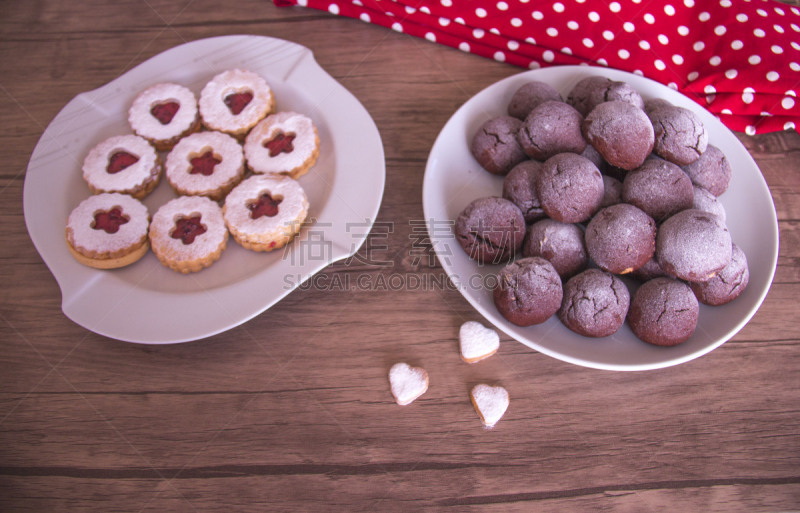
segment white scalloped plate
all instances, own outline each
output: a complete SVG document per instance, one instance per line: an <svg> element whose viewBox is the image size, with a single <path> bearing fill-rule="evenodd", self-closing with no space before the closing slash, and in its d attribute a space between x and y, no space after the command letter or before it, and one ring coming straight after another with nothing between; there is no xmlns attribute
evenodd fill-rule
<svg viewBox="0 0 800 513"><path fill-rule="evenodd" d="M767 184L753 159L734 134L710 113L685 96L657 82L632 74L612 69L580 66L563 66L523 72L491 85L466 102L446 123L430 152L423 184L423 206L433 246L443 267L462 294L488 321L511 337L536 350L564 361L588 367L611 370L648 370L680 364L712 351L736 334L753 316L765 298L776 270L779 240L776 211ZM727 305L716 307L701 306L697 330L687 342L670 348L652 346L637 339L626 324L614 335L599 339L582 337L567 329L555 316L542 325L522 328L509 323L496 311L489 286L500 266L480 266L468 258L454 238L452 222L469 202L481 196L501 195L503 178L485 172L470 154L469 142L480 125L489 118L503 114L514 92L527 81L537 80L551 84L565 96L580 79L589 75L602 75L632 84L645 98L664 98L677 105L693 110L702 120L710 133L710 141L724 152L734 166L730 188L719 198L726 209L728 226L734 240L746 253L751 273L749 286L741 296Z"/></svg>
<svg viewBox="0 0 800 513"><path fill-rule="evenodd" d="M24 216L32 241L62 289L62 310L71 320L98 334L125 341L157 344L196 340L230 329L260 314L326 265L354 254L365 240L380 207L385 181L385 164L382 142L375 123L359 101L316 63L310 50L292 42L261 36L238 35L204 39L177 46L144 62L103 87L79 95L69 102L47 127L32 154L24 183ZM311 222L285 250L261 253L244 250L231 239L220 260L201 272L183 276L162 266L151 252L138 262L121 270L101 271L79 265L69 254L64 237L65 220L73 208L91 193L80 175L83 158L92 147L110 135L130 133L126 112L135 95L153 83L172 81L185 85L199 95L202 86L216 74L237 66L261 74L273 89L279 110L293 110L310 116L318 127L322 152L315 166L299 180L309 197ZM164 179L157 189L144 200L152 215L159 206L175 196Z"/></svg>

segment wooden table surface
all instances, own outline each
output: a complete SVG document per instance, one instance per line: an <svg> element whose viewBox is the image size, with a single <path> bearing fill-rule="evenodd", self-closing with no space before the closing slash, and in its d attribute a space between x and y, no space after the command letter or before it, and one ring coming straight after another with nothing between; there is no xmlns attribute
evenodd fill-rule
<svg viewBox="0 0 800 513"><path fill-rule="evenodd" d="M252 320L220 334L189 343L157 346L127 343L97 335L72 322L61 312L61 292L26 232L22 202L26 168L34 147L50 121L74 95L100 87L138 64L176 45L216 35L253 34L282 38L311 48L319 64L362 102L379 127L386 155L386 187L370 249L380 265L353 267L333 264L322 273L370 273L374 277L399 271L441 278L442 267L413 261L415 222L423 219L421 191L426 160L436 135L455 110L480 89L522 70L354 20L304 8L278 8L268 1L5 1L0 4L0 136L3 165L0 174L0 280L3 290L0 306L0 510L5 511L686 511L800 511L800 328L797 311L800 283L800 136L794 132L738 137L759 164L774 197L781 237L777 274L764 304L742 331L715 351L682 365L645 372L613 372L579 367L545 356L503 335L497 356L470 366L459 358L457 335L462 322L483 319L456 290L297 290ZM428 392L408 407L393 403L386 372L398 360L426 368L432 381ZM511 393L511 406L494 430L484 429L467 396L471 386L481 382L503 385Z"/></svg>

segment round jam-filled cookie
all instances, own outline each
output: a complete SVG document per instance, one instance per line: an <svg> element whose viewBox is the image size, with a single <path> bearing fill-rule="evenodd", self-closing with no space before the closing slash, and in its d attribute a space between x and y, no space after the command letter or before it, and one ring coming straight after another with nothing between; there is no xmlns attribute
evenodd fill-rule
<svg viewBox="0 0 800 513"><path fill-rule="evenodd" d="M525 241L523 245L523 253L525 257L535 256L542 257L551 262L558 273L563 279L567 279L586 268L589 260L584 239L584 232L578 225L563 223L550 219L543 219L531 225L528 229Z"/></svg>
<svg viewBox="0 0 800 513"><path fill-rule="evenodd" d="M152 145L144 138L133 134L110 137L92 148L85 158L82 167L83 177L93 194L104 192L116 192L130 195L138 199L143 199L156 187L160 180L162 168L161 160Z"/></svg>
<svg viewBox="0 0 800 513"><path fill-rule="evenodd" d="M624 202L602 209L591 219L586 229L586 245L590 258L602 269L617 274L629 273L643 266L653 255L655 251L657 230L655 221L647 214L633 205Z"/></svg>
<svg viewBox="0 0 800 513"><path fill-rule="evenodd" d="M141 92L133 101L128 112L128 121L132 129L136 134L145 138L159 151L169 150L183 137L197 130L200 125L200 120L196 97L191 90L181 85L173 83L158 83Z"/></svg>
<svg viewBox="0 0 800 513"><path fill-rule="evenodd" d="M715 306L726 304L737 298L745 289L749 282L749 269L746 256L739 246L732 244L732 258L730 264L724 268L708 281L700 283L688 283L699 301L704 304Z"/></svg>
<svg viewBox="0 0 800 513"><path fill-rule="evenodd" d="M662 106L651 111L649 115L654 131L654 145L653 150L656 154L669 161L682 166L687 165L697 160L706 150L708 142L708 134L700 118L690 110L682 107L674 106Z"/></svg>
<svg viewBox="0 0 800 513"><path fill-rule="evenodd" d="M459 243L469 257L481 263L500 263L505 262L512 258L522 246L526 231L526 224L522 213L518 207L510 201L499 197L485 197L474 200L464 208L457 218L455 224L455 235Z"/></svg>
<svg viewBox="0 0 800 513"><path fill-rule="evenodd" d="M186 274L199 271L210 266L220 258L227 245L228 235L219 205L211 199L201 196L182 196L173 199L162 205L153 216L149 231L149 238L153 252L161 263L172 270Z"/></svg>
<svg viewBox="0 0 800 513"><path fill-rule="evenodd" d="M613 81L605 77L597 76L590 76L579 81L569 93L567 102L572 104L584 117L599 104L608 101L624 101L638 108L644 108L644 102L641 96L630 84L620 81Z"/></svg>
<svg viewBox="0 0 800 513"><path fill-rule="evenodd" d="M703 154L695 161L687 165L683 168L694 184L704 188L716 196L720 196L727 190L730 183L732 172L731 164L721 150L716 146L709 144Z"/></svg>
<svg viewBox="0 0 800 513"><path fill-rule="evenodd" d="M581 154L585 149L586 142L581 132L583 117L577 110L567 103L560 101L547 101L536 106L525 120L517 135L520 146L525 153L532 158L543 161L559 153L569 152Z"/></svg>
<svg viewBox="0 0 800 513"><path fill-rule="evenodd" d="M221 200L244 177L244 159L242 147L235 138L225 133L213 131L205 131L190 135L181 140L166 157L165 166L165 175L170 185L177 194L207 196L216 201Z"/></svg>
<svg viewBox="0 0 800 513"><path fill-rule="evenodd" d="M290 177L278 175L253 175L236 186L226 197L223 209L225 222L235 240L244 248L259 252L270 251L283 247L299 232L307 216L309 205L305 192L298 182Z"/></svg>
<svg viewBox="0 0 800 513"><path fill-rule="evenodd" d="M509 115L519 119L524 120L536 106L546 101L564 101L560 93L549 84L539 81L531 81L524 84L517 89L513 95L508 105L507 110Z"/></svg>
<svg viewBox="0 0 800 513"><path fill-rule="evenodd" d="M505 319L518 326L528 326L542 323L546 321L557 312L561 305L563 294L561 279L552 264L546 259L539 257L529 257L520 259L510 263L499 272L497 284L493 291L493 300L498 310Z"/></svg>
<svg viewBox="0 0 800 513"><path fill-rule="evenodd" d="M117 193L100 193L83 200L69 215L65 232L65 236L70 252L77 261L85 265L100 269L111 269L126 266L138 260L147 253L149 246L147 234L150 220L146 206L131 196Z"/></svg>
<svg viewBox="0 0 800 513"><path fill-rule="evenodd" d="M630 305L630 294L625 284L619 277L599 269L588 269L568 280L564 287L562 305L558 312L559 318L566 327L579 334L590 337L603 337L611 335L618 331L624 322Z"/></svg>
<svg viewBox="0 0 800 513"><path fill-rule="evenodd" d="M724 207L717 197L707 190L701 187L695 185L693 188L694 194L692 208L711 213L718 216L725 222L727 217L727 215Z"/></svg>
<svg viewBox="0 0 800 513"><path fill-rule="evenodd" d="M710 279L729 264L732 257L732 243L730 234L725 224L718 216L695 209L689 209L678 213L667 219L658 229L656 247L659 263L664 271L673 276L691 282L702 282Z"/></svg>
<svg viewBox="0 0 800 513"><path fill-rule="evenodd" d="M505 175L515 166L528 158L518 143L517 136L523 122L511 116L498 116L484 122L473 136L470 146L470 151L473 156L486 171L498 175Z"/></svg>
<svg viewBox="0 0 800 513"><path fill-rule="evenodd" d="M533 222L546 216L540 204L535 187L536 176L540 171L542 163L534 160L526 160L515 166L504 178L502 193L502 197L511 201L520 208L527 223Z"/></svg>
<svg viewBox="0 0 800 513"><path fill-rule="evenodd" d="M633 295L629 309L628 322L634 334L642 341L659 346L673 346L686 341L695 331L699 313L699 306L698 301L691 289L684 283L671 278L662 277L650 280L641 285Z"/></svg>
<svg viewBox="0 0 800 513"><path fill-rule="evenodd" d="M250 169L256 173L269 173L284 174L296 179L306 173L315 164L320 152L320 141L317 129L310 118L302 114L287 111L270 115L258 123L247 136L244 145L245 159Z"/></svg>
<svg viewBox="0 0 800 513"><path fill-rule="evenodd" d="M643 110L629 103L617 100L600 103L585 118L582 127L584 137L603 157L610 164L626 170L631 170L640 166L651 153L654 143L654 130L650 120Z"/></svg>
<svg viewBox="0 0 800 513"><path fill-rule="evenodd" d="M623 182L622 193L623 201L635 205L656 220L660 222L678 212L692 207L694 195L694 190L689 176L677 165L659 158L649 158L638 168L628 172Z"/></svg>
<svg viewBox="0 0 800 513"><path fill-rule="evenodd" d="M247 132L261 120L274 110L275 106L273 93L267 82L259 75L248 70L232 69L220 73L213 77L204 87L201 92L198 105L203 125L209 129L228 133L238 138L243 138Z"/></svg>
<svg viewBox="0 0 800 513"><path fill-rule="evenodd" d="M541 206L550 218L566 223L576 223L588 220L599 208L604 196L604 186L602 176L596 166L589 159L574 153L561 153L550 158L544 163L541 170L536 179L536 190Z"/></svg>

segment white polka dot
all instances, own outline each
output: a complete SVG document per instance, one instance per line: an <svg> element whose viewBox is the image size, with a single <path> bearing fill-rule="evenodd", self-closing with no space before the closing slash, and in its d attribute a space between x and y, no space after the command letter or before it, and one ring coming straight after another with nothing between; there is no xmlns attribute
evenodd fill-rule
<svg viewBox="0 0 800 513"><path fill-rule="evenodd" d="M600 18L599 14L597 12L593 11L591 11L588 15L589 20L593 22L598 22Z"/></svg>
<svg viewBox="0 0 800 513"><path fill-rule="evenodd" d="M790 130L795 129L795 124L793 121L789 121L784 124L784 130Z"/></svg>
<svg viewBox="0 0 800 513"><path fill-rule="evenodd" d="M725 72L725 76L729 79L733 79L738 75L738 71L735 69L730 69Z"/></svg>
<svg viewBox="0 0 800 513"><path fill-rule="evenodd" d="M490 28L489 31L490 32L496 35L500 35L500 31L496 28Z"/></svg>
<svg viewBox="0 0 800 513"><path fill-rule="evenodd" d="M623 29L627 32L631 33L632 32L635 30L635 27L633 23L629 22L625 22L623 25Z"/></svg>
<svg viewBox="0 0 800 513"><path fill-rule="evenodd" d="M754 94L749 92L744 92L742 95L742 102L746 104L751 104L754 100Z"/></svg>
<svg viewBox="0 0 800 513"><path fill-rule="evenodd" d="M499 62L504 62L505 60L505 55L503 52L499 51L498 51L494 53L494 60L498 61Z"/></svg>
<svg viewBox="0 0 800 513"><path fill-rule="evenodd" d="M538 20L542 20L544 17L543 13L539 11L533 11L532 14L531 13L533 19Z"/></svg>
<svg viewBox="0 0 800 513"><path fill-rule="evenodd" d="M553 51L549 50L545 50L542 55L543 59L547 62L553 62L555 55Z"/></svg>
<svg viewBox="0 0 800 513"><path fill-rule="evenodd" d="M330 4L328 8L328 11L333 14L336 15L337 15L340 13L340 9L338 5L336 4Z"/></svg>
<svg viewBox="0 0 800 513"><path fill-rule="evenodd" d="M438 20L439 25L443 27L446 27L450 25L451 21L449 18L441 17Z"/></svg>
<svg viewBox="0 0 800 513"><path fill-rule="evenodd" d="M650 48L651 47L649 42L645 40L641 40L639 43L639 47L644 50L649 50Z"/></svg>
<svg viewBox="0 0 800 513"><path fill-rule="evenodd" d="M721 0L720 2L720 6L726 8L730 7L732 5L730 0Z"/></svg>
<svg viewBox="0 0 800 513"><path fill-rule="evenodd" d="M800 71L800 64L799 64L795 62L791 62L789 65L790 69L797 72Z"/></svg>
<svg viewBox="0 0 800 513"><path fill-rule="evenodd" d="M644 19L646 23L650 24L654 24L655 22L655 18L652 14L648 13L647 12L644 16Z"/></svg>
<svg viewBox="0 0 800 513"><path fill-rule="evenodd" d="M568 47L565 47L561 48L560 52L567 55L571 55L573 54L572 50Z"/></svg>
<svg viewBox="0 0 800 513"><path fill-rule="evenodd" d="M707 95L715 94L716 92L716 90L714 86L709 84L704 87L704 93Z"/></svg>
<svg viewBox="0 0 800 513"><path fill-rule="evenodd" d="M615 38L614 33L609 30L604 30L606 31L603 31L602 35L605 40L611 41Z"/></svg>
<svg viewBox="0 0 800 513"><path fill-rule="evenodd" d="M529 65L528 66L529 69L539 69L541 66L539 62L535 61L531 61Z"/></svg>
<svg viewBox="0 0 800 513"><path fill-rule="evenodd" d="M701 12L698 17L699 21L704 22L709 20L710 19L710 15L709 13L704 11L705 12Z"/></svg>
<svg viewBox="0 0 800 513"><path fill-rule="evenodd" d="M679 89L678 88L678 85L674 82L670 82L666 85L669 87L675 90Z"/></svg>
<svg viewBox="0 0 800 513"><path fill-rule="evenodd" d="M603 66L608 66L608 63L606 59L604 58L600 58L597 60L597 64L599 64Z"/></svg>
<svg viewBox="0 0 800 513"><path fill-rule="evenodd" d="M614 1L609 4L609 8L611 12L617 13L621 11L621 6L619 2Z"/></svg>
<svg viewBox="0 0 800 513"><path fill-rule="evenodd" d="M511 19L511 25L518 28L518 27L522 26L523 23L521 19L517 17L515 17Z"/></svg>
<svg viewBox="0 0 800 513"><path fill-rule="evenodd" d="M745 132L746 134L752 136L756 134L756 130L754 126L750 125L748 125L747 127L746 125Z"/></svg>
<svg viewBox="0 0 800 513"><path fill-rule="evenodd" d="M742 41L740 40L735 40L731 42L731 48L734 50L738 50L742 49L744 45Z"/></svg>
<svg viewBox="0 0 800 513"><path fill-rule="evenodd" d="M559 2L555 2L553 5L553 10L556 12L561 13L565 11L565 7L563 3Z"/></svg>
<svg viewBox="0 0 800 513"><path fill-rule="evenodd" d="M487 13L486 9L482 8L477 8L475 11L475 15L479 17L480 18L484 18L486 17L488 13Z"/></svg>
<svg viewBox="0 0 800 513"><path fill-rule="evenodd" d="M753 31L753 34L757 37L761 38L765 37L766 33L763 29L758 28Z"/></svg>
<svg viewBox="0 0 800 513"><path fill-rule="evenodd" d="M567 27L572 30L576 30L579 28L579 24L575 21L574 20L571 20L567 23Z"/></svg>
<svg viewBox="0 0 800 513"><path fill-rule="evenodd" d="M694 7L695 3L694 0L684 0L684 5L689 8L690 8Z"/></svg>
<svg viewBox="0 0 800 513"><path fill-rule="evenodd" d="M458 47L461 51L469 53L471 49L469 43L465 42L461 42Z"/></svg>
<svg viewBox="0 0 800 513"><path fill-rule="evenodd" d="M525 42L530 44L532 45L536 45L537 43L534 37L527 37L525 40Z"/></svg>
<svg viewBox="0 0 800 513"><path fill-rule="evenodd" d="M676 11L674 7L672 5L668 4L664 7L664 11L668 16L672 16L675 15Z"/></svg>
<svg viewBox="0 0 800 513"><path fill-rule="evenodd" d="M431 14L430 10L427 6L423 6L419 8L420 12L422 12L429 15Z"/></svg>
<svg viewBox="0 0 800 513"><path fill-rule="evenodd" d="M408 14L413 14L417 11L416 10L415 8L410 6L406 6L405 9Z"/></svg>
<svg viewBox="0 0 800 513"><path fill-rule="evenodd" d="M622 59L624 60L629 58L630 57L630 53L628 50L624 49L620 49L618 52L618 56Z"/></svg>
<svg viewBox="0 0 800 513"><path fill-rule="evenodd" d="M512 51L516 51L519 49L520 45L517 41L509 41L507 44L508 49Z"/></svg>
<svg viewBox="0 0 800 513"><path fill-rule="evenodd" d="M748 21L748 17L746 14L742 13L736 15L736 20L742 23L744 23Z"/></svg>
<svg viewBox="0 0 800 513"><path fill-rule="evenodd" d="M465 20L461 17L457 17L453 19L455 22L461 25L465 25L466 24Z"/></svg>
<svg viewBox="0 0 800 513"><path fill-rule="evenodd" d="M756 65L760 63L761 61L761 57L757 55L752 55L748 58L748 62L752 65Z"/></svg>
<svg viewBox="0 0 800 513"><path fill-rule="evenodd" d="M702 51L705 47L705 43L701 41L696 41L698 42L694 43L693 48L696 52L698 52Z"/></svg>
<svg viewBox="0 0 800 513"><path fill-rule="evenodd" d="M359 0L353 0L352 4L359 6L363 6L363 3Z"/></svg>
<svg viewBox="0 0 800 513"><path fill-rule="evenodd" d="M546 34L551 37L555 37L558 36L558 31L557 29L553 27L550 27L546 29Z"/></svg>
<svg viewBox="0 0 800 513"><path fill-rule="evenodd" d="M371 19L368 13L363 13L358 17L363 21L368 23L372 20Z"/></svg>
<svg viewBox="0 0 800 513"><path fill-rule="evenodd" d="M584 46L588 47L586 48L590 48L594 47L594 45L593 41L589 38L584 38L582 41Z"/></svg>
<svg viewBox="0 0 800 513"><path fill-rule="evenodd" d="M777 7L774 7L774 11L778 14L782 16L786 15L785 14L785 11L779 7L775 6Z"/></svg>
<svg viewBox="0 0 800 513"><path fill-rule="evenodd" d="M677 65L682 65L684 62L684 57L678 54L674 54L672 57L672 59L673 63Z"/></svg>
<svg viewBox="0 0 800 513"><path fill-rule="evenodd" d="M687 80L691 82L692 81L696 80L699 76L699 73L696 71L691 71L687 76Z"/></svg>
<svg viewBox="0 0 800 513"><path fill-rule="evenodd" d="M690 29L687 27L683 25L680 25L677 30L680 36L686 36L690 33Z"/></svg>
<svg viewBox="0 0 800 513"><path fill-rule="evenodd" d="M665 45L669 44L669 40L667 36L663 34L659 34L657 38L660 44Z"/></svg>
<svg viewBox="0 0 800 513"><path fill-rule="evenodd" d="M789 26L796 32L800 32L800 25L798 25L793 23Z"/></svg>
<svg viewBox="0 0 800 513"><path fill-rule="evenodd" d="M791 96L796 98L797 96L796 92L793 90L787 90L784 94L787 96Z"/></svg>
<svg viewBox="0 0 800 513"><path fill-rule="evenodd" d="M777 45L773 45L771 48L771 51L776 54L778 55L783 53L783 49L781 46Z"/></svg>
<svg viewBox="0 0 800 513"><path fill-rule="evenodd" d="M401 24L397 22L394 22L391 27L394 31L402 33L403 32L403 28Z"/></svg>
<svg viewBox="0 0 800 513"><path fill-rule="evenodd" d="M445 7L451 7L452 5L452 0L441 0L441 5Z"/></svg>
<svg viewBox="0 0 800 513"><path fill-rule="evenodd" d="M425 39L431 42L436 42L436 38L435 34L431 32L427 32L425 35Z"/></svg>
<svg viewBox="0 0 800 513"><path fill-rule="evenodd" d="M718 66L721 62L721 57L719 56L712 56L709 60L709 64L713 66Z"/></svg>
<svg viewBox="0 0 800 513"><path fill-rule="evenodd" d="M757 9L757 11L756 11L759 15L763 17L767 17L768 15L767 11L766 11L762 9Z"/></svg>
<svg viewBox="0 0 800 513"><path fill-rule="evenodd" d="M474 38L479 39L483 38L485 34L484 30L479 28L475 28L472 33Z"/></svg>
<svg viewBox="0 0 800 513"><path fill-rule="evenodd" d="M733 112L729 109L725 108L720 111L722 114L731 115L732 113Z"/></svg>
<svg viewBox="0 0 800 513"><path fill-rule="evenodd" d="M717 25L719 26L715 27L714 31L716 35L721 36L725 34L727 30L725 26L721 25Z"/></svg>
<svg viewBox="0 0 800 513"><path fill-rule="evenodd" d="M655 68L661 71L664 71L662 70L666 69L666 65L662 60L658 59L657 58L654 62L654 64Z"/></svg>
<svg viewBox="0 0 800 513"><path fill-rule="evenodd" d="M501 1L496 4L497 9L501 11L505 11L509 9L509 5L505 1Z"/></svg>
<svg viewBox="0 0 800 513"><path fill-rule="evenodd" d="M784 109L788 110L793 108L795 104L795 100L790 97L786 97L782 99L781 105Z"/></svg>
<svg viewBox="0 0 800 513"><path fill-rule="evenodd" d="M777 32L781 34L785 33L785 29L780 25L777 24L773 25L773 29Z"/></svg>
<svg viewBox="0 0 800 513"><path fill-rule="evenodd" d="M771 71L766 74L767 81L768 80L772 82L773 82L777 81L780 77L779 73L778 73L774 71Z"/></svg>
<svg viewBox="0 0 800 513"><path fill-rule="evenodd" d="M644 76L644 73L640 70L639 69L635 69L634 71L633 69L633 74L639 76Z"/></svg>
<svg viewBox="0 0 800 513"><path fill-rule="evenodd" d="M794 49L800 51L800 44L794 41L791 41L790 44Z"/></svg>

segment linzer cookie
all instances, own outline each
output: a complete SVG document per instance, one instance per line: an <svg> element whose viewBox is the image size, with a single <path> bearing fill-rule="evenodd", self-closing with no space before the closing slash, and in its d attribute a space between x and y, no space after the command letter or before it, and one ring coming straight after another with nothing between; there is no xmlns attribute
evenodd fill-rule
<svg viewBox="0 0 800 513"><path fill-rule="evenodd" d="M227 245L228 235L219 205L210 199L202 196L183 196L174 199L161 206L154 215L149 230L150 243L154 253L162 264L171 269L185 274L199 271L211 265L220 258Z"/></svg>
<svg viewBox="0 0 800 513"><path fill-rule="evenodd" d="M132 196L115 193L100 193L83 200L70 214L67 221L65 236L70 252L77 261L85 265L100 269L114 269L134 263L147 253L149 248L148 237L149 214L146 206Z"/></svg>
<svg viewBox="0 0 800 513"><path fill-rule="evenodd" d="M136 134L145 138L159 151L165 151L170 149L183 137L197 130L200 126L200 121L196 97L191 90L181 85L173 83L160 83L147 88L138 95L132 103L128 112L128 121L132 129Z"/></svg>
<svg viewBox="0 0 800 513"><path fill-rule="evenodd" d="M162 164L153 146L144 138L133 134L110 137L92 148L85 158L82 167L83 177L93 194L112 192L128 194L138 199L143 199L159 184L162 168Z"/></svg>
<svg viewBox="0 0 800 513"><path fill-rule="evenodd" d="M310 117L294 112L280 112L271 115L259 122L249 133L244 144L244 152L248 167L255 173L266 174L284 174L296 179L306 173L315 163L319 155L320 143L317 129Z"/></svg>
<svg viewBox="0 0 800 513"><path fill-rule="evenodd" d="M239 69L230 69L215 76L203 87L198 104L203 125L209 129L228 133L238 138L243 138L252 127L275 109L274 97L271 89L265 80L259 75L251 71Z"/></svg>
<svg viewBox="0 0 800 513"><path fill-rule="evenodd" d="M307 216L309 204L304 191L297 181L286 176L266 175L253 175L236 186L226 197L223 209L225 223L236 241L245 248L255 251L270 251L285 246L299 231Z"/></svg>
<svg viewBox="0 0 800 513"><path fill-rule="evenodd" d="M175 192L182 195L196 195L207 196L217 201L222 200L233 187L241 181L244 175L244 159L242 147L232 136L221 132L206 131L193 134L181 140L166 157L165 168L166 177L170 185Z"/></svg>

